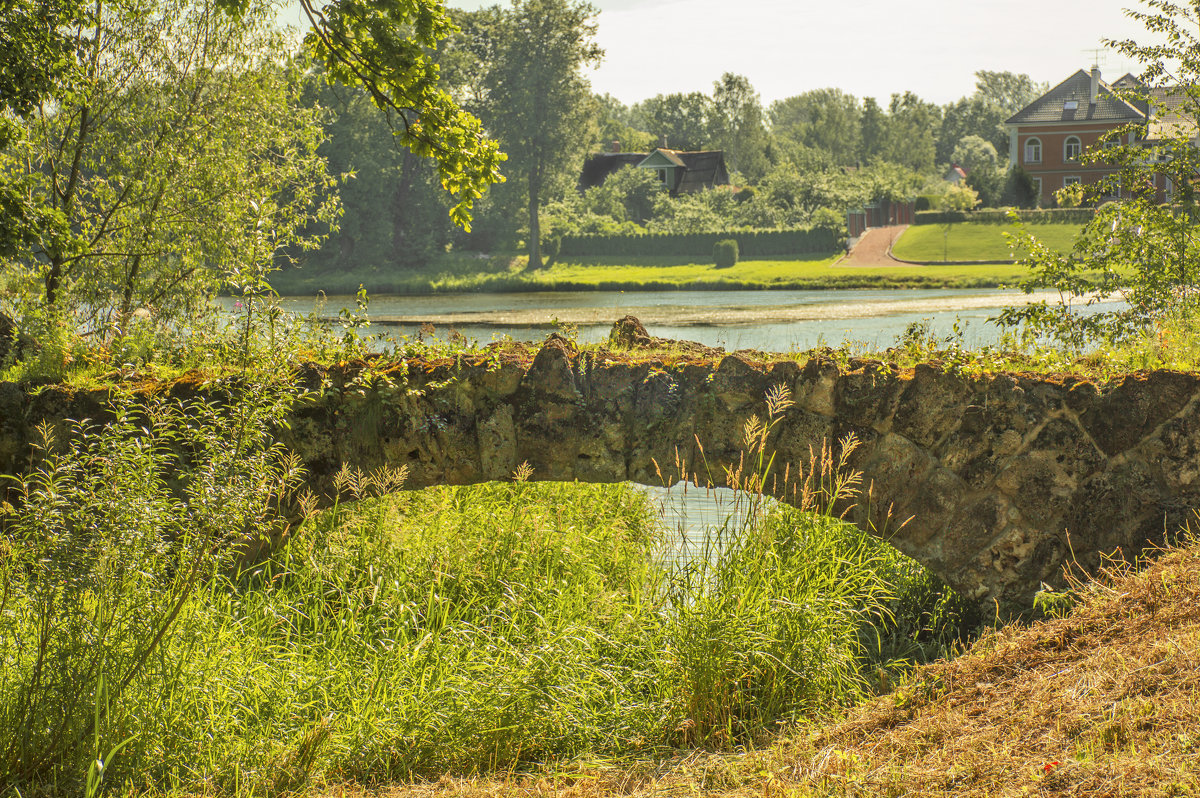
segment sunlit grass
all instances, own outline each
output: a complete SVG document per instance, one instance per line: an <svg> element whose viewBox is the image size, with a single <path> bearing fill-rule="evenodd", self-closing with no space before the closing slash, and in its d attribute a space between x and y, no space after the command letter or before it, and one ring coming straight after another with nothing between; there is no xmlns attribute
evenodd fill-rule
<svg viewBox="0 0 1200 798"><path fill-rule="evenodd" d="M955 223L948 226L939 224L909 226L893 246L893 255L897 258L919 262L1009 260L1020 256L1013 253L1004 234L1013 230L1006 225L967 223ZM1046 223L1028 226L1029 231L1051 248L1061 251L1069 251L1082 226L1074 224ZM1025 270L1018 266L1018 273Z"/></svg>
<svg viewBox="0 0 1200 798"><path fill-rule="evenodd" d="M965 288L995 287L1014 283L1025 273L1021 267L1012 265L847 267L835 265L842 253L830 253L787 259L747 259L722 270L706 259L687 258L571 257L542 270L525 270L521 258L482 260L450 255L422 269L409 270L362 268L330 273L309 273L301 269L281 273L273 278L274 289L285 295L354 293L362 283L371 293L418 294L465 292L496 292L562 290L679 290L683 289L734 290L738 289Z"/></svg>

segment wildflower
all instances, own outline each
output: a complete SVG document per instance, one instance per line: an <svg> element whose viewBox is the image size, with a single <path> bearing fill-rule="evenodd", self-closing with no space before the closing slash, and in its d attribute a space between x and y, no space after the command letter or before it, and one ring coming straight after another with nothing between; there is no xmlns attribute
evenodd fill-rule
<svg viewBox="0 0 1200 798"><path fill-rule="evenodd" d="M1048 773L1061 764L1060 761L1056 760L1044 764L1042 768L1045 773Z"/></svg>

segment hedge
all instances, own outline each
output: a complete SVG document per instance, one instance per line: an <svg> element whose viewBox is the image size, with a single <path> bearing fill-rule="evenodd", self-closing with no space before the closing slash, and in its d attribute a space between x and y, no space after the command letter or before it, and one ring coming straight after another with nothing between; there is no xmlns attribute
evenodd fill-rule
<svg viewBox="0 0 1200 798"><path fill-rule="evenodd" d="M961 211L916 211L913 224L922 225L961 222L968 222L986 224L1006 224L1010 223L1009 210L980 210L967 212ZM1024 223L1058 223L1085 224L1092 219L1095 210L1088 208L1054 208L1056 209L1016 210L1017 217Z"/></svg>
<svg viewBox="0 0 1200 798"><path fill-rule="evenodd" d="M840 243L838 233L825 228L809 229L698 233L656 233L625 235L584 234L562 236L560 258L570 256L667 257L674 256L711 258L716 242L727 239L736 240L741 258L784 256L837 251Z"/></svg>

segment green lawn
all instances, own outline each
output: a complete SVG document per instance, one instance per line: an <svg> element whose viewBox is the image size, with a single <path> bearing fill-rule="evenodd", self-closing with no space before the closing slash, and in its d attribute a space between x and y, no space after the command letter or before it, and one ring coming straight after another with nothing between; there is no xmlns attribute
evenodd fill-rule
<svg viewBox="0 0 1200 798"><path fill-rule="evenodd" d="M960 288L993 287L1016 282L1024 273L1023 267L1010 265L847 267L833 265L841 253L825 253L788 260L744 260L727 270L692 258L572 258L544 270L524 271L522 258L478 259L460 255L448 256L423 269L395 270L363 268L331 273L308 273L301 269L279 273L272 283L283 295L311 294L320 290L330 294L355 293L360 283L371 293L424 294L474 291L487 292L565 290L780 289L862 288Z"/></svg>
<svg viewBox="0 0 1200 798"><path fill-rule="evenodd" d="M1005 234L1014 232L1016 228L1006 225L958 223L950 225L948 235L946 225L922 225L909 227L893 247L893 255L900 259L924 262L986 260L1006 260L1014 257ZM1080 225L1049 223L1026 226L1028 230L1040 240L1052 248L1062 251L1070 249L1080 229Z"/></svg>

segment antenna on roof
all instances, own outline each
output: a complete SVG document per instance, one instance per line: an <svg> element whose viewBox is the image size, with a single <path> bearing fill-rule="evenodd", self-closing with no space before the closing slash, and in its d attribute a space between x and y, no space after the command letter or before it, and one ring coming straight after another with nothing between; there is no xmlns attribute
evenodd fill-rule
<svg viewBox="0 0 1200 798"><path fill-rule="evenodd" d="M1096 48L1088 48L1081 51L1084 55L1092 54L1092 66L1107 66L1107 60L1108 48L1098 47Z"/></svg>

